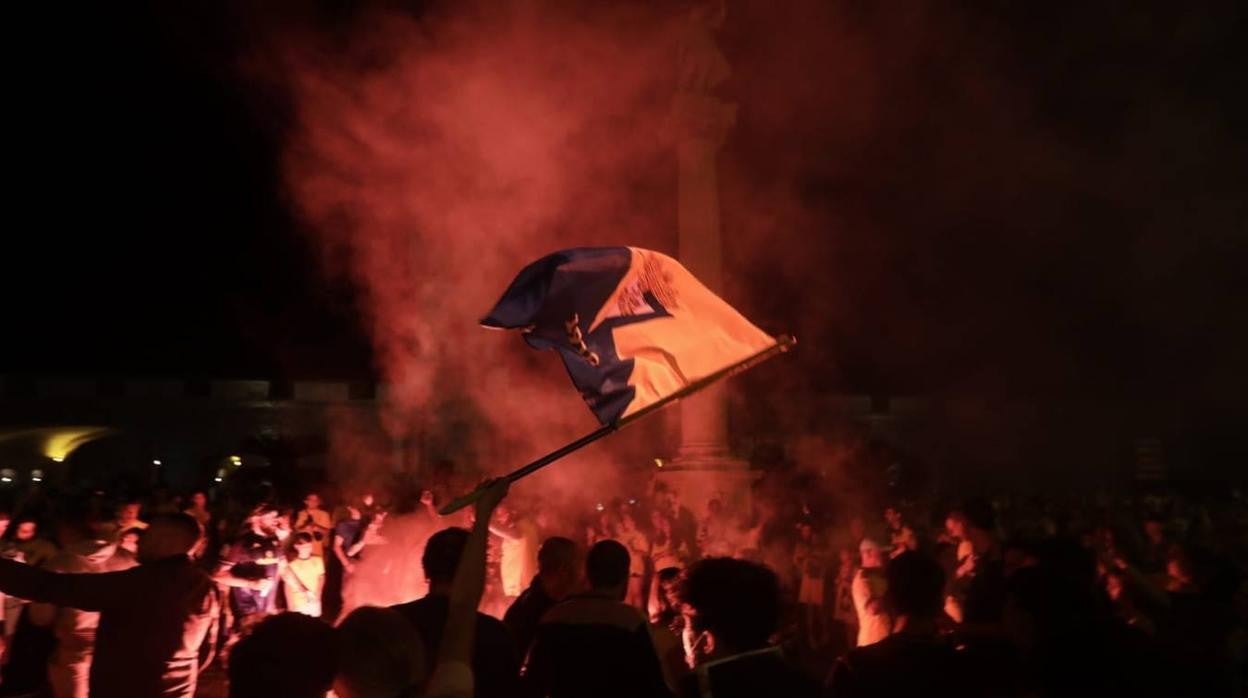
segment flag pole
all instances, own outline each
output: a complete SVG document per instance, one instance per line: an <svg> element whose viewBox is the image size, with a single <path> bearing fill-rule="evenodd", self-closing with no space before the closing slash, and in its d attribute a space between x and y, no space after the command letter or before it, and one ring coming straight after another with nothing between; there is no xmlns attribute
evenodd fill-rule
<svg viewBox="0 0 1248 698"><path fill-rule="evenodd" d="M605 437L667 406L696 393L723 379L738 374L791 349L796 345L796 339L790 335L781 335L775 338L775 343L753 355L702 378L628 416L619 419L579 438L503 476L508 482L513 483L580 449ZM486 489L479 487L474 490L451 501L439 510L440 515L447 515L474 503Z"/></svg>

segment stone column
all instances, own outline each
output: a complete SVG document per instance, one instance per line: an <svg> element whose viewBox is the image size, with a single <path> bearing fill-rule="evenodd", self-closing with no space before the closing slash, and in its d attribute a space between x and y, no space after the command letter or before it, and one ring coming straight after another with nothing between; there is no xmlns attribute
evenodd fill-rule
<svg viewBox="0 0 1248 698"><path fill-rule="evenodd" d="M731 74L727 60L716 44L713 32L722 25L724 14L723 3L712 3L692 9L682 25L677 92L673 100L670 126L678 163L678 256L683 265L715 293L722 293L722 249L718 178L718 153L735 121L736 105L722 99L714 92ZM677 456L663 472L662 479L680 491L684 502L696 513L701 513L710 497L721 494L728 505L741 509L748 508L748 485L752 478L746 462L732 457L728 445L725 385L719 384L680 404L681 440Z"/></svg>

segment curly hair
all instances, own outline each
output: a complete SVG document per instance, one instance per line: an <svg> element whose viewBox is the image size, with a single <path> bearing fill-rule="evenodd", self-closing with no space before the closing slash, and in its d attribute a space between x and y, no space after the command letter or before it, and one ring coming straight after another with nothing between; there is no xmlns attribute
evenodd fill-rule
<svg viewBox="0 0 1248 698"><path fill-rule="evenodd" d="M738 651L744 651L764 646L768 643L778 624L780 606L778 577L770 568L753 562L731 558L719 557L702 559L688 569L679 592L680 599L694 611L690 621L695 632L710 631L717 641Z"/></svg>

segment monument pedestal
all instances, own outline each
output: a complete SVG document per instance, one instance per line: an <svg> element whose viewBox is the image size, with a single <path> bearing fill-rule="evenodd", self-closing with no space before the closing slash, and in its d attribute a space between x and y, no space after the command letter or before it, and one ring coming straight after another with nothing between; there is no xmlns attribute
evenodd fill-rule
<svg viewBox="0 0 1248 698"><path fill-rule="evenodd" d="M678 492L683 506L687 507L700 519L707 514L707 504L713 499L719 499L728 511L748 515L752 510L750 494L752 485L760 478L762 473L748 468L748 463L739 459L725 458L720 460L706 461L686 461L682 466L680 458L665 466L658 477L658 481L663 483L671 490Z"/></svg>

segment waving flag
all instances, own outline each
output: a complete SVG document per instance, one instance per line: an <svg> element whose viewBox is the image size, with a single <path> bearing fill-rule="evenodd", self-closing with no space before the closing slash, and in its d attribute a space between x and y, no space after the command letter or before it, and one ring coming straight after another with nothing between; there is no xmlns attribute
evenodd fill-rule
<svg viewBox="0 0 1248 698"><path fill-rule="evenodd" d="M600 247L563 250L540 259L522 270L482 323L485 327L522 330L528 343L537 349L556 348L576 386L602 425L610 425L668 397L695 382L775 346L777 342L710 291L674 259L654 251L629 247Z"/></svg>

